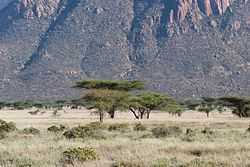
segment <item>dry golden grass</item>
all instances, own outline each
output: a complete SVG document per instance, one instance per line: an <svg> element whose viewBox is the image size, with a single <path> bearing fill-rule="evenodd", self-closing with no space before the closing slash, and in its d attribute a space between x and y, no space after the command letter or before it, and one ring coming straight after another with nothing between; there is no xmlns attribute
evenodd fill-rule
<svg viewBox="0 0 250 167"><path fill-rule="evenodd" d="M75 147L84 147L86 146L95 148L100 158L98 161L92 161L83 163L77 162L73 166L80 167L109 167L115 162L133 162L145 167L149 167L160 159L164 159L168 160L173 159L178 162L188 165L187 164L195 159L206 162L213 162L212 165L219 166L246 167L250 165L250 133L245 132L250 123L250 119L240 119L229 113L225 113L221 114L217 113L211 114L211 118L206 118L205 114L194 112L190 112L184 113L182 117L176 117L163 113L156 113L152 114L151 119L141 121L149 130L137 132L132 130L132 126L139 121L134 119L130 113L119 113L115 120L106 119L104 124L125 123L130 123L131 130L125 131L114 131L110 132L105 129L106 139L95 139L91 138L85 139L77 139L69 140L65 138L60 134L53 134L46 131L49 126L63 124L71 127L79 125L83 125L99 119L86 110L73 110L61 111L55 116L52 111L43 111L34 116L28 113L30 111L20 111L2 110L0 113L0 119L15 122L19 130L31 126L41 130L41 135L29 135L19 132L10 133L7 138L0 140L0 167L13 167L24 164L29 164L33 167L47 167L64 166L59 162L62 157L62 152L68 148ZM160 125L173 126L180 126L183 130L183 134L179 136L173 137L156 138L151 134L151 129ZM189 136L184 133L187 128L196 129L197 135ZM213 130L214 134L203 134L199 132L207 126ZM208 167L215 167L208 164L201 162ZM190 167L195 167L197 166L189 164ZM170 167L178 167L177 164Z"/></svg>

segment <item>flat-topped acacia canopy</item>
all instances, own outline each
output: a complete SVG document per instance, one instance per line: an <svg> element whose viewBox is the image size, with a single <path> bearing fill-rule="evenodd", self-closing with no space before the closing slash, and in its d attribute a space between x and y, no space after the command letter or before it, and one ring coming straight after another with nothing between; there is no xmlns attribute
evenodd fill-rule
<svg viewBox="0 0 250 167"><path fill-rule="evenodd" d="M127 91L134 90L139 90L144 89L144 83L140 81L136 81L120 80L84 80L76 83L75 88L95 89L102 89L119 90Z"/></svg>

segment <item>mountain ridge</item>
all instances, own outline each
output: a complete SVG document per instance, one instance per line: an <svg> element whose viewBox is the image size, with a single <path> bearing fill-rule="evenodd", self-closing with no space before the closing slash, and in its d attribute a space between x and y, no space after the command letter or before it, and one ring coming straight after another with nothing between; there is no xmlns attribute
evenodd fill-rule
<svg viewBox="0 0 250 167"><path fill-rule="evenodd" d="M71 1L67 0L22 0L13 2L0 11L0 56L1 64L0 99L28 99L32 98L51 99L79 96L79 92L70 89L76 80L94 78L103 79L137 79L144 80L149 88L158 90L180 98L206 96L217 96L230 94L243 95L250 91L248 80L250 73L248 69L249 62L249 27L250 23L249 14L249 2L241 0L237 1L220 0L162 0L106 1L96 0L92 1L84 0Z"/></svg>

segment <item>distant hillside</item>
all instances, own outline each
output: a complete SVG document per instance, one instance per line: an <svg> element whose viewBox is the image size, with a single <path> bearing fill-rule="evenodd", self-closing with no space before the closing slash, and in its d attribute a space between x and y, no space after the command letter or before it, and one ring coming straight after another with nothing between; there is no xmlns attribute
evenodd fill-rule
<svg viewBox="0 0 250 167"><path fill-rule="evenodd" d="M10 3L4 1L0 1L0 99L50 99L78 96L80 92L70 89L76 80L95 78L102 79L137 79L144 80L149 88L158 90L180 98L204 96L216 96L232 94L245 95L250 94L250 3L246 0L112 0L14 0Z"/></svg>

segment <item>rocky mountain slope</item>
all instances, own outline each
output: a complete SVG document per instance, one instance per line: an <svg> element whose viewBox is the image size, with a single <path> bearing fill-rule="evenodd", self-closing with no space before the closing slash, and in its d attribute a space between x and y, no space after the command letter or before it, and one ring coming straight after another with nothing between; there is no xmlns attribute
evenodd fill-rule
<svg viewBox="0 0 250 167"><path fill-rule="evenodd" d="M119 0L10 0L0 1L0 100L13 99L54 99L78 96L79 92L71 89L74 82L80 79L96 78L101 79L137 79L144 80L149 88L158 90L180 98L204 96L217 96L233 94L250 95L250 2L245 0Z"/></svg>

